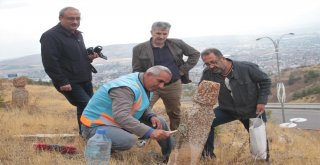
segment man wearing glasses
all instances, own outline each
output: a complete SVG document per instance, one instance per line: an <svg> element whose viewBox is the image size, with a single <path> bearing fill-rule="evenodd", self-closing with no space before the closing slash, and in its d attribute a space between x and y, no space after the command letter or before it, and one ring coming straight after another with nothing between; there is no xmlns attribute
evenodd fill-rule
<svg viewBox="0 0 320 165"><path fill-rule="evenodd" d="M93 59L97 58L97 53L88 56L81 32L77 30L80 25L80 11L73 7L64 7L59 13L59 23L44 33L42 35L40 39L42 60L45 71L51 79L57 91L63 94L71 104L77 107L77 117L79 129L79 133L81 136L80 118L85 107L93 94L91 68L91 63Z"/></svg>
<svg viewBox="0 0 320 165"><path fill-rule="evenodd" d="M202 158L215 158L215 154L213 153L214 147L214 130L216 126L230 122L235 120L239 120L243 124L247 131L249 131L249 118L254 118L261 115L262 119L266 122L265 106L268 100L268 96L270 92L271 84L271 80L266 73L259 69L258 65L249 62L239 61L234 61L228 58L224 57L222 53L217 49L213 48L205 49L201 54L201 57L206 67L204 70L200 81L205 80L213 81L219 83L220 83L220 88L218 100L220 105L214 109L215 117L212 123L210 132L202 154ZM266 161L269 161L269 156L268 145L267 147L267 156Z"/></svg>

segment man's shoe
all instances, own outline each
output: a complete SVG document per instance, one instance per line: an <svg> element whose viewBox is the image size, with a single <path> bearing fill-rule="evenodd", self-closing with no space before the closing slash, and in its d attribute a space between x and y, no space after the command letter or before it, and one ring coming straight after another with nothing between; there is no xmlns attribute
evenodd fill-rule
<svg viewBox="0 0 320 165"><path fill-rule="evenodd" d="M169 156L164 156L163 159L163 163L167 164L169 160Z"/></svg>
<svg viewBox="0 0 320 165"><path fill-rule="evenodd" d="M216 159L216 155L213 153L208 153L206 154L202 154L200 160L205 160Z"/></svg>
<svg viewBox="0 0 320 165"><path fill-rule="evenodd" d="M269 159L263 159L259 160L255 160L254 163L255 165L257 161L258 164L265 165L271 165L272 163L273 162Z"/></svg>
<svg viewBox="0 0 320 165"><path fill-rule="evenodd" d="M144 147L145 145L147 140L145 139L138 139L136 143L137 147L140 148Z"/></svg>
<svg viewBox="0 0 320 165"><path fill-rule="evenodd" d="M264 161L269 165L273 164L272 163L270 159L268 158Z"/></svg>

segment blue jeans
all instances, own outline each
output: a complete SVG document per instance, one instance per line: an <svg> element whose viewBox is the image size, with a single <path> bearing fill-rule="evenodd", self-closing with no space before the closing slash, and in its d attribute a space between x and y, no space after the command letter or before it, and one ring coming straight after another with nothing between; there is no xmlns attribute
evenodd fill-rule
<svg viewBox="0 0 320 165"><path fill-rule="evenodd" d="M100 128L105 129L107 133L107 137L111 139L112 143L112 150L116 150L120 151L127 150L131 148L136 144L137 138L135 135L123 129L114 126L110 126L102 125L95 127L88 127L84 125L82 125L83 133L82 131L82 136L86 139L88 139L93 136L98 128ZM164 159L168 159L171 153L173 146L172 141L172 137L169 137L169 138L157 141L161 148L161 151L164 157ZM169 131L169 128L164 119L160 117L158 117L161 122L163 130ZM142 122L146 124L147 125L152 126L151 122L147 121L139 120Z"/></svg>
<svg viewBox="0 0 320 165"><path fill-rule="evenodd" d="M211 128L209 133L208 138L204 147L204 149L202 153L202 156L208 156L212 157L214 154L214 133L215 127L235 120L239 120L243 125L248 132L249 132L249 119L238 119L224 111L218 107L214 109L215 117L212 123ZM261 116L263 121L266 122L266 113L264 112ZM267 142L267 161L269 158L269 150L268 139Z"/></svg>
<svg viewBox="0 0 320 165"><path fill-rule="evenodd" d="M84 109L92 96L93 96L93 87L91 82L86 82L82 83L71 83L72 90L70 91L62 91L59 89L60 87L55 85L56 89L65 96L68 101L73 105L77 107L77 120L79 129L79 133L81 136L81 125L80 118Z"/></svg>

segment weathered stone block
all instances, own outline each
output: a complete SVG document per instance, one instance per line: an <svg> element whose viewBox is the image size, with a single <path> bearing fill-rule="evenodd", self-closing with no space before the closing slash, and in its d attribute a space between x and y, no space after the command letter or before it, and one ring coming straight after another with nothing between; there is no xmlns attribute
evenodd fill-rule
<svg viewBox="0 0 320 165"><path fill-rule="evenodd" d="M202 81L199 85L193 98L193 107L187 111L184 115L183 113L181 123L178 129L178 133L175 134L175 142L176 140L175 148L170 156L168 164L171 165L179 165L181 164L186 165L188 164L193 165L197 165L200 160L201 153L210 131L211 124L214 118L213 106L217 103L218 94L219 96L220 85L221 84L209 81Z"/></svg>

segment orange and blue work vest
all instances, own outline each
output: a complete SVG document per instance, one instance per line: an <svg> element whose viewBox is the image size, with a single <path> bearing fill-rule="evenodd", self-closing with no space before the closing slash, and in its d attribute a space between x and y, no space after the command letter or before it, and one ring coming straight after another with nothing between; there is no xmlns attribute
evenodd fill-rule
<svg viewBox="0 0 320 165"><path fill-rule="evenodd" d="M118 78L108 82L99 88L92 97L84 110L80 120L85 125L89 127L93 127L99 125L111 125L115 126L120 127L118 123L116 123L113 117L112 110L112 101L109 95L109 91L114 88L121 87L129 87L133 92L135 97L133 103L131 107L130 113L135 119L140 119L143 114L148 108L150 104L150 99L153 93L151 93L149 98L142 84L139 79L139 74L138 72L132 73Z"/></svg>

